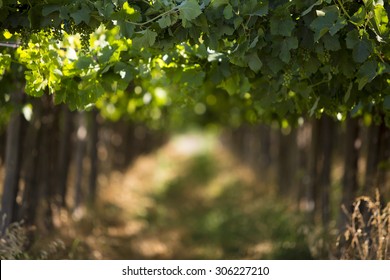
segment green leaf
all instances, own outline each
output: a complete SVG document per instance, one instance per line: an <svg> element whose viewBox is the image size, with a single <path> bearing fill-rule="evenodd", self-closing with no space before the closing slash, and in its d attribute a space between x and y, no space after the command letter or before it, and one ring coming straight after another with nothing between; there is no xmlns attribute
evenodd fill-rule
<svg viewBox="0 0 390 280"><path fill-rule="evenodd" d="M282 70L285 65L280 59L276 57L268 56L265 60L267 65L273 73L273 74L277 74L280 70Z"/></svg>
<svg viewBox="0 0 390 280"><path fill-rule="evenodd" d="M62 81L62 86L60 91L56 92L54 96L54 100L56 104L63 102L67 104L71 110L74 110L79 107L78 93L77 84L75 80L71 78L67 78Z"/></svg>
<svg viewBox="0 0 390 280"><path fill-rule="evenodd" d="M179 11L179 18L183 20L184 21L191 21L198 17L202 12L200 6L196 0L185 0L185 1L181 3L178 7Z"/></svg>
<svg viewBox="0 0 390 280"><path fill-rule="evenodd" d="M321 5L323 1L321 0L319 0L317 1L308 8L303 12L302 12L301 16L305 16L306 14L310 13L315 6Z"/></svg>
<svg viewBox="0 0 390 280"><path fill-rule="evenodd" d="M363 89L364 86L368 83L372 81L377 75L377 62L373 60L370 60L366 62L359 68L359 70L357 74L357 78L358 86L359 90Z"/></svg>
<svg viewBox="0 0 390 280"><path fill-rule="evenodd" d="M288 13L286 16L282 17L280 15L276 15L270 18L270 27L271 33L272 35L276 35L287 36L287 37L291 36L292 32L293 31L295 27L295 23L291 18L291 17Z"/></svg>
<svg viewBox="0 0 390 280"><path fill-rule="evenodd" d="M127 64L123 62L119 62L115 64L114 68L114 72L119 75L124 82L129 83L133 78L132 68Z"/></svg>
<svg viewBox="0 0 390 280"><path fill-rule="evenodd" d="M359 34L357 30L355 29L347 33L346 40L346 45L348 49L353 49L355 45L359 43L360 39L359 38Z"/></svg>
<svg viewBox="0 0 390 280"><path fill-rule="evenodd" d="M254 52L246 56L246 59L248 63L249 68L253 71L257 73L261 69L263 64L258 55L256 52Z"/></svg>
<svg viewBox="0 0 390 280"><path fill-rule="evenodd" d="M163 29L172 25L172 23L170 15L167 15L162 17L156 22L159 24L160 28L162 28Z"/></svg>
<svg viewBox="0 0 390 280"><path fill-rule="evenodd" d="M99 81L95 79L91 80L85 80L78 84L79 105L81 108L85 108L87 106L92 103L95 103L105 92L104 88L103 87Z"/></svg>
<svg viewBox="0 0 390 280"><path fill-rule="evenodd" d="M251 43L248 48L248 49L252 49L252 48L256 47L257 44L259 40L259 36L256 36Z"/></svg>
<svg viewBox="0 0 390 280"><path fill-rule="evenodd" d="M239 8L239 12L244 15L248 15L255 11L257 4L258 1L256 0L244 0L246 1L242 1L241 4Z"/></svg>
<svg viewBox="0 0 390 280"><path fill-rule="evenodd" d="M4 54L0 53L0 75L3 75L6 69L10 66L12 59L10 54Z"/></svg>
<svg viewBox="0 0 390 280"><path fill-rule="evenodd" d="M355 77L356 73L356 65L351 58L348 50L344 49L344 50L335 56L337 62L338 60L338 62L340 73L341 74L348 78L352 79Z"/></svg>
<svg viewBox="0 0 390 280"><path fill-rule="evenodd" d="M118 26L119 24L121 34L125 37L128 38L132 38L134 34L135 26L134 24L124 21L120 20L119 22L118 20Z"/></svg>
<svg viewBox="0 0 390 280"><path fill-rule="evenodd" d="M44 16L45 17L54 12L59 11L61 6L59 5L45 5L44 7L43 5L42 12L42 16Z"/></svg>
<svg viewBox="0 0 390 280"><path fill-rule="evenodd" d="M189 69L184 69L180 78L181 83L182 83L188 86L196 88L200 87L203 83L204 79L206 75L205 72L199 70L194 68L187 68Z"/></svg>
<svg viewBox="0 0 390 280"><path fill-rule="evenodd" d="M351 17L350 21L357 26L363 25L366 18L366 10L364 6L361 6L355 14Z"/></svg>
<svg viewBox="0 0 390 280"><path fill-rule="evenodd" d="M375 26L380 35L383 36L389 33L390 32L388 24L389 22L388 16L386 10L383 5L376 5L374 10L374 14Z"/></svg>
<svg viewBox="0 0 390 280"><path fill-rule="evenodd" d="M215 0L211 2L211 5L213 8L217 8L221 6L229 4L229 0Z"/></svg>
<svg viewBox="0 0 390 280"><path fill-rule="evenodd" d="M298 47L298 39L295 37L289 37L282 41L281 50L279 56L282 61L288 64L291 58L290 50L293 49L297 49Z"/></svg>
<svg viewBox="0 0 390 280"><path fill-rule="evenodd" d="M310 27L314 32L314 40L317 41L328 32L332 35L336 34L340 29L346 25L346 20L340 16L339 8L335 5L331 5L326 7L321 10L316 10L317 17L318 18L314 19L310 25Z"/></svg>
<svg viewBox="0 0 390 280"><path fill-rule="evenodd" d="M87 24L89 24L91 12L90 8L87 5L83 4L79 10L70 14L70 15L74 20L75 24L78 25L82 22L84 21Z"/></svg>
<svg viewBox="0 0 390 280"><path fill-rule="evenodd" d="M76 67L81 70L90 68L91 64L92 66L94 62L92 58L91 57L87 57L83 56L77 60Z"/></svg>
<svg viewBox="0 0 390 280"><path fill-rule="evenodd" d="M100 16L107 18L111 17L111 16L114 12L114 6L112 2L100 1L96 1L94 4L95 7L98 11Z"/></svg>
<svg viewBox="0 0 390 280"><path fill-rule="evenodd" d="M305 72L309 76L316 73L321 65L320 61L316 58L313 58L308 61L303 63L302 67Z"/></svg>
<svg viewBox="0 0 390 280"><path fill-rule="evenodd" d="M233 16L233 9L231 5L230 4L228 5L224 8L223 14L226 20L227 19L231 19Z"/></svg>
<svg viewBox="0 0 390 280"><path fill-rule="evenodd" d="M336 51L341 49L341 47L338 36L337 35L333 36L329 35L331 34L326 34L322 39L324 43L324 47L328 50L332 51Z"/></svg>
<svg viewBox="0 0 390 280"><path fill-rule="evenodd" d="M369 40L364 38L361 40L354 46L352 54L353 58L354 61L360 63L361 63L367 60L368 56L369 57L373 50Z"/></svg>
<svg viewBox="0 0 390 280"><path fill-rule="evenodd" d="M144 47L149 47L153 46L156 40L157 34L157 33L149 29L146 29L146 30L138 32L136 33L142 35L133 39L133 46L140 49Z"/></svg>
<svg viewBox="0 0 390 280"><path fill-rule="evenodd" d="M229 95L239 94L248 92L250 89L250 85L249 81L247 77L240 77L240 75L239 74L235 74L228 78L223 81L220 86L222 88L227 91Z"/></svg>
<svg viewBox="0 0 390 280"><path fill-rule="evenodd" d="M115 51L115 49L110 46L107 46L103 48L99 54L98 58L98 62L101 64L108 63L111 57Z"/></svg>
<svg viewBox="0 0 390 280"><path fill-rule="evenodd" d="M390 96L388 95L386 96L385 97L383 103L383 107L386 111L390 111Z"/></svg>
<svg viewBox="0 0 390 280"><path fill-rule="evenodd" d="M142 18L140 13L132 7L131 7L127 1L123 4L122 9L122 10L126 15L126 19L131 20L129 21L139 22Z"/></svg>
<svg viewBox="0 0 390 280"><path fill-rule="evenodd" d="M36 71L25 71L25 77L26 83L25 90L27 94L35 97L39 97L43 95L44 91L47 86L47 79L46 79Z"/></svg>
<svg viewBox="0 0 390 280"><path fill-rule="evenodd" d="M254 12L250 13L251 16L257 16L262 17L267 15L269 11L269 5L268 1L263 1L258 4L257 5Z"/></svg>
<svg viewBox="0 0 390 280"><path fill-rule="evenodd" d="M238 16L236 16L233 23L234 23L234 28L236 29L243 23L244 19L242 17Z"/></svg>

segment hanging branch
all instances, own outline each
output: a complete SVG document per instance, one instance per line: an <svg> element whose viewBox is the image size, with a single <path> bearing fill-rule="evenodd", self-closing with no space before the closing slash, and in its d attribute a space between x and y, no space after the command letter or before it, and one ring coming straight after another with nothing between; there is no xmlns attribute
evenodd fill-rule
<svg viewBox="0 0 390 280"><path fill-rule="evenodd" d="M16 48L20 47L20 44L15 43L1 42L0 43L0 47Z"/></svg>

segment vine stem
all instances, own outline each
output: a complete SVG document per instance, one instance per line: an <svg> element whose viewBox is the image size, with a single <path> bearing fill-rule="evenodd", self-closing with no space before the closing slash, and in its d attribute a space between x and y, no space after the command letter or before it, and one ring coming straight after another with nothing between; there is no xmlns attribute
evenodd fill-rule
<svg viewBox="0 0 390 280"><path fill-rule="evenodd" d="M345 7L344 7L342 2L339 0L337 0L337 2L341 8L343 12L348 18L349 19L351 19L351 17L347 11L346 11Z"/></svg>
<svg viewBox="0 0 390 280"><path fill-rule="evenodd" d="M20 47L20 44L14 43L0 42L0 47L3 47L16 48Z"/></svg>
<svg viewBox="0 0 390 280"><path fill-rule="evenodd" d="M143 26L153 22L162 17L169 14L176 12L178 9L179 11L179 6L177 6L173 8L172 9L165 12L147 21L142 23L138 23L134 22L126 21L128 23L133 24L137 26Z"/></svg>
<svg viewBox="0 0 390 280"><path fill-rule="evenodd" d="M312 88L316 87L322 84L324 84L330 81L328 80L325 80L318 82L312 85L309 86Z"/></svg>

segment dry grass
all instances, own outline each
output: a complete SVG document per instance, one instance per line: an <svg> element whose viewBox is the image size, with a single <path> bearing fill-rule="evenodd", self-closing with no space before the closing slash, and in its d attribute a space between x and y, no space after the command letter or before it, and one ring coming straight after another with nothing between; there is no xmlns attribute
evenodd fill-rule
<svg viewBox="0 0 390 280"><path fill-rule="evenodd" d="M390 202L385 206L380 203L379 191L377 192L375 200L369 197L365 196L358 197L353 204L352 214L348 214L349 222L344 232L338 237L338 249L340 253L340 259L382 260L390 260ZM344 207L344 212L348 212Z"/></svg>
<svg viewBox="0 0 390 280"><path fill-rule="evenodd" d="M23 258L24 253L26 245L28 241L26 228L24 227L23 223L12 223L7 227L5 234L1 237L0 242L0 260L6 260Z"/></svg>

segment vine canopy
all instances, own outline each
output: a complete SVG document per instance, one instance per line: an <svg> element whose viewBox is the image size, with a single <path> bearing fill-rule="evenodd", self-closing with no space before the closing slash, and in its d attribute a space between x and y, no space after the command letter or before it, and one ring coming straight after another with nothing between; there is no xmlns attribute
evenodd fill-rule
<svg viewBox="0 0 390 280"><path fill-rule="evenodd" d="M33 96L52 94L56 103L66 103L72 108L82 109L94 103L104 108L107 104L130 114L149 104L159 107L169 106L174 102L191 102L211 106L231 98L230 108L240 108L246 120L295 118L307 114L314 115L326 113L342 119L348 114L384 114L390 125L390 28L389 24L390 0L365 0L361 1L343 0L277 0L273 1L259 0L136 0L132 1L114 0L68 0L20 1L0 0L0 75L4 78L11 70L11 64L22 65L26 82L26 93Z"/></svg>

